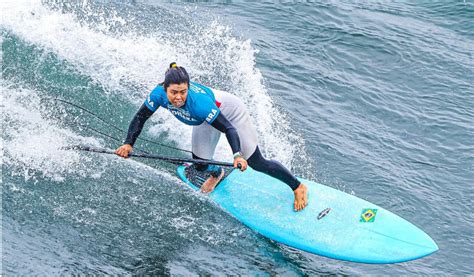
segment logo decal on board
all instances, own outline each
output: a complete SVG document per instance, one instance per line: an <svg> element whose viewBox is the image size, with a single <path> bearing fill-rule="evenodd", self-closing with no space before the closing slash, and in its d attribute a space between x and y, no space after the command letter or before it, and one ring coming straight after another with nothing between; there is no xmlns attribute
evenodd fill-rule
<svg viewBox="0 0 474 277"><path fill-rule="evenodd" d="M319 220L326 216L331 210L331 208L327 208L323 210L318 214L317 219Z"/></svg>
<svg viewBox="0 0 474 277"><path fill-rule="evenodd" d="M363 209L361 215L360 222L374 222L377 213L377 209L372 209L368 208L370 209Z"/></svg>

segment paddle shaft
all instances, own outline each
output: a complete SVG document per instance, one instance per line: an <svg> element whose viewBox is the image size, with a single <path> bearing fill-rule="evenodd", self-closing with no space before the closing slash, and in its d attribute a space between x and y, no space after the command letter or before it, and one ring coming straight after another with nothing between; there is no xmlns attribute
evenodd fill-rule
<svg viewBox="0 0 474 277"><path fill-rule="evenodd" d="M158 155L141 153L130 153L128 157L136 157L141 158L156 159L179 164L187 162L192 163L197 163L217 165L222 166L229 167L233 167L232 163L223 162L206 160L197 159L181 158L162 156ZM97 153L110 154L115 154L115 152L111 150L86 146L72 146L68 147L61 148L67 150L77 150Z"/></svg>

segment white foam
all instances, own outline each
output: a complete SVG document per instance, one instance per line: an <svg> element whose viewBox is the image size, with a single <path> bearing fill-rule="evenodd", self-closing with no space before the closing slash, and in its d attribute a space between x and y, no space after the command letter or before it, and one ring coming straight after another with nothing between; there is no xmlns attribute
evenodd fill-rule
<svg viewBox="0 0 474 277"><path fill-rule="evenodd" d="M2 82L3 91L2 98L4 105L3 114L5 118L5 124L3 132L5 140L3 142L5 154L4 159L4 163L10 166L9 169L14 169L13 175L22 175L27 179L34 178L38 172L44 177L50 178L56 181L62 181L67 174L83 174L82 165L88 159L80 156L77 152L60 150L61 148L69 145L82 143L92 145L100 145L97 139L90 137L82 137L69 130L57 126L56 122L45 117L40 111L41 103L34 91L23 89L14 89L7 86Z"/></svg>
<svg viewBox="0 0 474 277"><path fill-rule="evenodd" d="M214 21L204 26L193 26L193 34L168 34L157 26L155 31L143 35L133 31L114 33L112 26L122 26L126 22L130 23L131 19L120 15L115 11L108 14L95 12L84 3L83 8L91 15L101 19L92 26L72 14L54 11L42 5L40 1L15 1L9 0L4 3L2 26L24 40L47 49L74 66L82 74L89 76L104 88L105 93L119 94L120 98L139 106L150 89L162 80L163 71L171 61L176 61L187 68L193 78L210 80L215 87L224 88L237 95L246 103L255 123L263 150L268 156L276 158L288 166L303 146L303 142L299 136L292 134L290 126L284 115L275 106L264 84L262 75L256 66L255 60L257 52L249 40L242 40L232 36L230 29ZM168 113L161 112L151 120L162 123L151 128L150 134L155 135L164 131L168 132L170 139L176 141L180 147L190 149L191 128L179 123ZM230 151L224 137L218 146L216 159L230 159ZM213 76L217 72L225 77L225 84L220 83ZM139 91L130 91L130 83L144 88Z"/></svg>

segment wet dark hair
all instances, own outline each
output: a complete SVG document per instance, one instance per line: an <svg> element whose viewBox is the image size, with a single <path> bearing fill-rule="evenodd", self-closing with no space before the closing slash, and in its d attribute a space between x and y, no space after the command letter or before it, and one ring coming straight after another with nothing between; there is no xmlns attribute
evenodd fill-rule
<svg viewBox="0 0 474 277"><path fill-rule="evenodd" d="M176 64L176 62L172 62L167 70L165 74L165 79L163 83L162 84L164 88L165 92L166 91L170 84L178 84L185 83L189 86L190 79L188 74L184 67L181 67Z"/></svg>

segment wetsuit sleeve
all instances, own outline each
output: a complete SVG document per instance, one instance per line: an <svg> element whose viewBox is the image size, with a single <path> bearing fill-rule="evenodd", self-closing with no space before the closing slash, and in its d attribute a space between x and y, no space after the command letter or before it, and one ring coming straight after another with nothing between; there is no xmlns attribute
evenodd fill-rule
<svg viewBox="0 0 474 277"><path fill-rule="evenodd" d="M240 140L237 131L233 125L228 121L222 113L219 113L215 118L210 125L222 132L225 133L227 139L229 143L234 154L241 151L240 144Z"/></svg>
<svg viewBox="0 0 474 277"><path fill-rule="evenodd" d="M124 144L129 144L133 146L136 140L141 132L146 120L148 120L154 112L148 108L146 104L142 104L142 105L132 120L129 126L128 132L125 142L124 140Z"/></svg>

